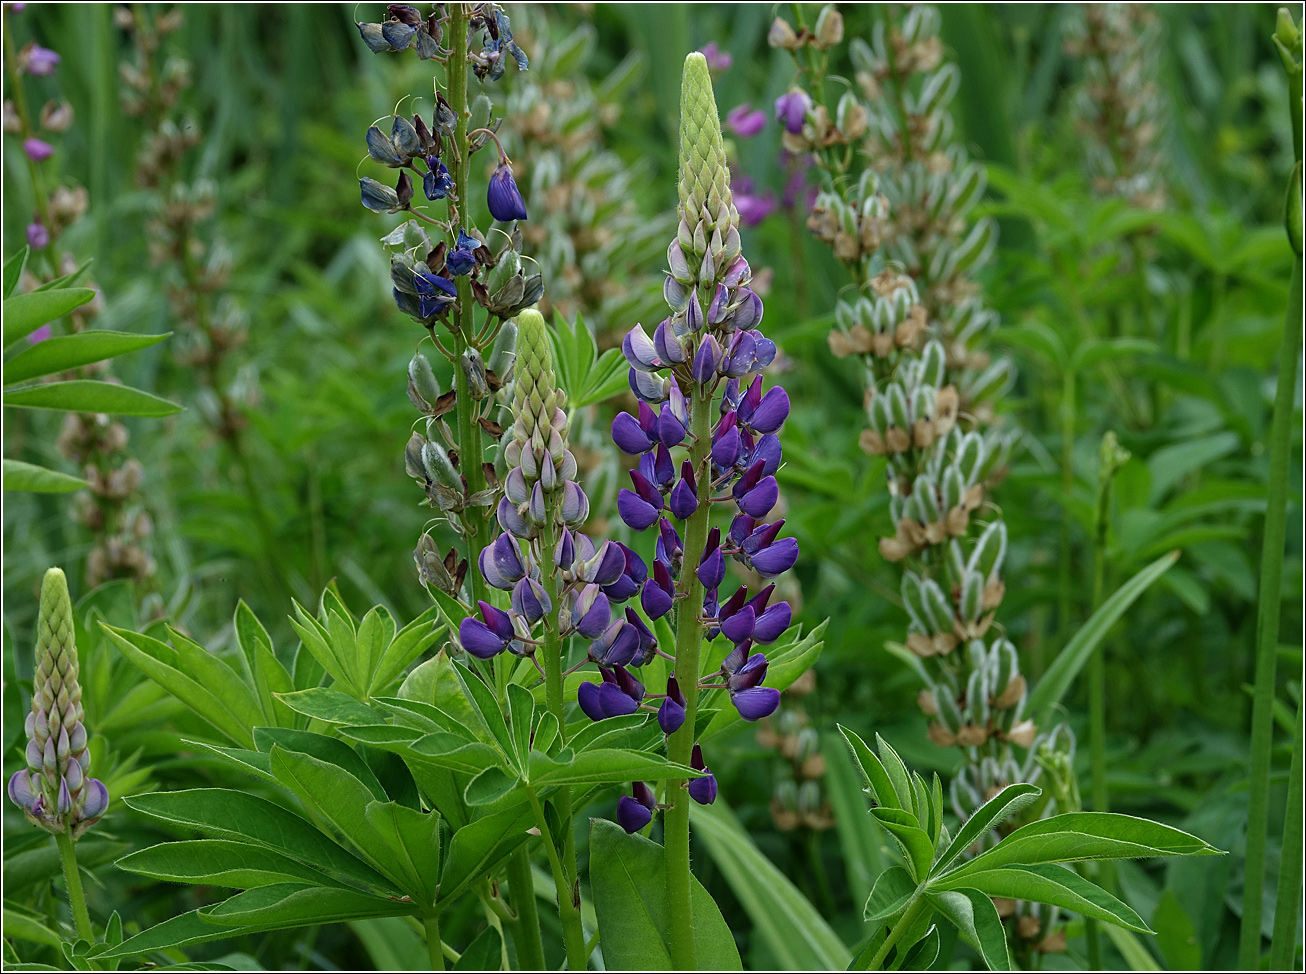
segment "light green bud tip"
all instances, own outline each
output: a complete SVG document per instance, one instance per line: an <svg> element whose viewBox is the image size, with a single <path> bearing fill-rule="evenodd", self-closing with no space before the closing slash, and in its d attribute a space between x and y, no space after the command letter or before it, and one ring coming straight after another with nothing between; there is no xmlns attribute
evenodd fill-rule
<svg viewBox="0 0 1306 974"><path fill-rule="evenodd" d="M712 87L711 77L705 57L694 51L686 57L682 79L679 157L679 195L682 219L692 229L701 222L708 237L714 229L725 233L729 226L738 226L738 217L733 204L722 132Z"/></svg>
<svg viewBox="0 0 1306 974"><path fill-rule="evenodd" d="M517 439L523 444L534 436L542 450L554 446L559 454L565 445L567 425L564 411L565 395L558 387L553 367L551 344L545 319L537 310L527 309L517 316L516 358L514 369L513 411L515 418L514 430Z"/></svg>
<svg viewBox="0 0 1306 974"><path fill-rule="evenodd" d="M41 591L35 659L34 690L44 708L64 711L67 724L82 718L81 693L78 681L78 664L71 601L64 571L58 568L49 568L44 576Z"/></svg>

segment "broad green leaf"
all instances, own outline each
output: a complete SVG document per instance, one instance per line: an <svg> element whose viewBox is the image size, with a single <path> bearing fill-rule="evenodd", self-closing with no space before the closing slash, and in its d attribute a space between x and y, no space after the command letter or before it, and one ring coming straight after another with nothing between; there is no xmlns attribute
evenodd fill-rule
<svg viewBox="0 0 1306 974"><path fill-rule="evenodd" d="M389 891L395 889L391 882L296 813L255 795L229 789L202 788L133 796L123 800L129 807L158 820L193 829L213 837L248 842L318 867L329 872Z"/></svg>
<svg viewBox="0 0 1306 974"><path fill-rule="evenodd" d="M885 807L876 807L871 809L871 815L900 845L907 860L915 881L919 883L927 876L933 859L935 850L928 834L922 829L914 816L905 810Z"/></svg>
<svg viewBox="0 0 1306 974"><path fill-rule="evenodd" d="M510 733L513 742L517 767L523 771L528 770L531 745L531 733L534 711L534 702L529 690L518 684L510 684L506 690L509 703Z"/></svg>
<svg viewBox="0 0 1306 974"><path fill-rule="evenodd" d="M863 918L868 923L875 924L890 918L904 909L917 890L917 885L904 867L894 866L883 871L876 880L874 887L865 905Z"/></svg>
<svg viewBox="0 0 1306 974"><path fill-rule="evenodd" d="M514 753L514 747L502 712L492 690L471 670L459 663L453 663L453 670L459 681L466 698L471 704L481 727L485 730L487 743L493 743L510 762Z"/></svg>
<svg viewBox="0 0 1306 974"><path fill-rule="evenodd" d="M45 383L4 389L3 400L6 405L17 407L157 418L172 415L181 411L183 407L149 393L129 387L103 381L79 379L59 382Z"/></svg>
<svg viewBox="0 0 1306 974"><path fill-rule="evenodd" d="M839 729L846 740L868 786L871 798L881 807L902 809L904 807L893 784L882 762L857 733L839 724Z"/></svg>
<svg viewBox="0 0 1306 974"><path fill-rule="evenodd" d="M991 899L986 895L974 889L959 889L951 891L927 893L927 900L956 926L964 939L978 950L989 970L1009 971L1012 967L1004 928Z"/></svg>
<svg viewBox="0 0 1306 974"><path fill-rule="evenodd" d="M440 874L439 814L427 813L393 802L370 802L365 811L366 818L389 846L400 869L398 878L404 880L404 887L420 905L427 906L434 903Z"/></svg>
<svg viewBox="0 0 1306 974"><path fill-rule="evenodd" d="M171 333L144 335L103 330L92 330L78 334L51 337L32 346L4 362L4 379L6 386L133 352L153 345L169 337Z"/></svg>
<svg viewBox="0 0 1306 974"><path fill-rule="evenodd" d="M100 955L103 960L146 955L200 943L239 936L246 931L236 928L221 927L207 921L195 910L169 919L147 929Z"/></svg>
<svg viewBox="0 0 1306 974"><path fill-rule="evenodd" d="M412 622L397 633L386 648L375 670L369 695L377 693L389 686L422 653L435 644L445 630L443 626L437 625L440 609L432 605Z"/></svg>
<svg viewBox="0 0 1306 974"><path fill-rule="evenodd" d="M388 846L366 818L365 809L374 797L365 784L348 772L341 768L304 753L287 750L275 744L270 751L270 768L275 778L288 788L318 816L329 822L359 850L374 867L391 877L396 875L398 864Z"/></svg>
<svg viewBox="0 0 1306 974"><path fill-rule="evenodd" d="M327 674L357 697L361 695L353 681L352 668L337 654L331 634L297 602L294 602L295 617L288 620L299 636L304 646Z"/></svg>
<svg viewBox="0 0 1306 974"><path fill-rule="evenodd" d="M65 493L89 487L89 483L81 478L21 461L3 458L3 490L8 491L42 493Z"/></svg>
<svg viewBox="0 0 1306 974"><path fill-rule="evenodd" d="M1174 551L1163 556L1144 568L1127 581L1102 604L1067 643L1031 692L1026 710L1040 725L1049 723L1050 710L1059 703L1088 659L1101 643L1111 628L1140 595L1178 559L1180 552Z"/></svg>
<svg viewBox="0 0 1306 974"><path fill-rule="evenodd" d="M1041 794L1041 789L1033 785L1020 783L1005 787L977 810L961 827L956 836L936 862L932 871L935 876L942 874L961 856L988 831L994 828L1031 803Z"/></svg>
<svg viewBox="0 0 1306 974"><path fill-rule="evenodd" d="M1135 338L1122 337L1104 341L1094 340L1084 342L1074 352L1071 358L1071 368L1077 371L1085 369L1104 361L1154 353L1158 350L1156 344L1150 340Z"/></svg>
<svg viewBox="0 0 1306 974"><path fill-rule="evenodd" d="M45 918L33 915L6 904L3 908L3 924L4 936L42 944L57 948L61 946L63 938L44 924ZM13 965L6 963L6 969L12 969Z"/></svg>
<svg viewBox="0 0 1306 974"><path fill-rule="evenodd" d="M629 835L612 821L594 819L591 828L590 859L591 887L606 967L617 970L672 970L669 941L674 936L666 890L666 858L663 848L640 835ZM691 875L691 904L693 935L698 967L702 970L742 970L742 964L730 929L707 890Z"/></svg>
<svg viewBox="0 0 1306 974"><path fill-rule="evenodd" d="M232 741L244 748L252 748L253 740L250 728L254 722L232 712L221 698L204 685L181 671L181 662L177 651L163 642L144 635L108 626L101 622L101 627L124 656L148 676ZM213 660L219 667L224 665Z"/></svg>
<svg viewBox="0 0 1306 974"><path fill-rule="evenodd" d="M338 922L365 917L395 915L413 912L413 904L368 894L360 891L285 884L280 886L268 886L240 893L215 906L201 911L203 918L211 923L238 927L259 926L269 929L288 929L301 926Z"/></svg>
<svg viewBox="0 0 1306 974"><path fill-rule="evenodd" d="M261 727L254 730L255 745L258 750L270 753L274 746L308 755L347 774L365 786L378 801L386 801L389 797L372 769L353 748L341 740L318 733L298 729Z"/></svg>
<svg viewBox="0 0 1306 974"><path fill-rule="evenodd" d="M359 685L365 689L370 689L376 676L376 669L395 632L395 624L383 607L374 606L365 614L358 627L356 641L355 653L362 678Z"/></svg>
<svg viewBox="0 0 1306 974"><path fill-rule="evenodd" d="M8 260L3 265L3 298L6 302L13 296L21 277L29 252L29 247L25 245Z"/></svg>
<svg viewBox="0 0 1306 974"><path fill-rule="evenodd" d="M1014 865L968 873L956 881L956 885L977 889L990 896L1050 904L1084 916L1125 927L1141 933L1152 933L1146 924L1128 905L1067 867L1052 862L1039 865ZM930 882L931 890L950 889L954 885L949 874Z"/></svg>
<svg viewBox="0 0 1306 974"><path fill-rule="evenodd" d="M1160 503L1168 492L1185 477L1212 462L1230 454L1239 449L1241 441L1235 432L1225 431L1208 436L1181 440L1162 447L1148 456L1147 465L1151 475L1150 502L1155 505Z"/></svg>
<svg viewBox="0 0 1306 974"><path fill-rule="evenodd" d="M41 326L60 318L94 298L96 291L85 288L63 288L48 290L40 290L5 298L3 302L3 346L7 349L13 342L25 337Z"/></svg>
<svg viewBox="0 0 1306 974"><path fill-rule="evenodd" d="M568 746L577 753L595 747L613 746L611 742L647 726L653 716L644 710L634 714L612 717L599 721L584 720L568 727L572 732L568 738Z"/></svg>
<svg viewBox="0 0 1306 974"><path fill-rule="evenodd" d="M503 861L519 846L530 839L528 830L536 824L532 810L524 804L494 812L458 829L450 840L440 879L440 908L454 904L468 887L479 880L499 862Z"/></svg>
<svg viewBox="0 0 1306 974"><path fill-rule="evenodd" d="M491 766L478 773L467 785L464 792L464 799L469 806L487 805L495 802L507 795L518 783L516 776L509 776L501 767Z"/></svg>
<svg viewBox="0 0 1306 974"><path fill-rule="evenodd" d="M303 690L277 693L275 697L295 712L332 724L369 725L377 723L381 715L354 697L330 687L316 687Z"/></svg>
<svg viewBox="0 0 1306 974"><path fill-rule="evenodd" d="M536 751L530 755L530 782L539 787L567 784L593 784L627 782L634 780L660 780L670 778L695 778L703 775L689 767L674 763L659 755L599 748L579 753L567 761L558 761Z"/></svg>
<svg viewBox="0 0 1306 974"><path fill-rule="evenodd" d="M918 807L916 792L911 783L911 777L904 763L893 748L878 733L876 737L877 749L886 772L898 796L898 806L909 812L919 822L921 818L921 811Z"/></svg>
<svg viewBox="0 0 1306 974"><path fill-rule="evenodd" d="M496 971L501 969L503 942L499 931L493 927L486 927L461 954L458 960L451 969L455 971Z"/></svg>
<svg viewBox="0 0 1306 974"><path fill-rule="evenodd" d="M1027 824L1009 835L995 846L972 859L949 874L949 882L957 882L963 875L1013 864L1018 865L1110 859L1222 854L1206 842L1180 830L1144 819L1117 813L1099 812L1069 812Z"/></svg>
<svg viewBox="0 0 1306 974"><path fill-rule="evenodd" d="M217 697L230 713L249 727L259 724L262 709L251 688L228 663L173 627L167 626L167 634L176 654L176 666L183 672L193 677Z"/></svg>
<svg viewBox="0 0 1306 974"><path fill-rule="evenodd" d="M922 938L907 951L899 970L918 970L922 971L931 969L940 952L941 939L936 925L930 925Z"/></svg>
<svg viewBox="0 0 1306 974"><path fill-rule="evenodd" d="M789 879L759 851L721 799L710 806L691 805L691 823L717 866L753 922L757 935L763 939L781 967L788 970L845 970L851 959L850 952L813 905L797 890Z"/></svg>
<svg viewBox="0 0 1306 974"><path fill-rule="evenodd" d="M323 873L263 847L226 839L200 839L167 842L144 849L119 859L116 864L123 869L159 880L194 885L214 885L244 889L288 883L345 886Z"/></svg>
<svg viewBox="0 0 1306 974"><path fill-rule="evenodd" d="M1119 952L1131 971L1159 971L1163 969L1135 934L1122 928L1112 925L1107 925L1101 929ZM1177 970L1185 968L1171 968Z"/></svg>
<svg viewBox="0 0 1306 974"><path fill-rule="evenodd" d="M1202 968L1202 949L1193 923L1173 890L1167 887L1163 892L1152 916L1152 922L1156 928L1156 945L1170 970L1197 970Z"/></svg>

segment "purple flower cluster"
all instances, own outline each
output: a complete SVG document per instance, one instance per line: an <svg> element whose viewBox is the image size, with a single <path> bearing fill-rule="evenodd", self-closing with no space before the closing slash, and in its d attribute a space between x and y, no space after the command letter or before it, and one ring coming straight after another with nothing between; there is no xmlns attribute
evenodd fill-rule
<svg viewBox="0 0 1306 974"><path fill-rule="evenodd" d="M776 346L759 331L763 302L749 286L752 270L741 255L720 273L706 310L678 240L667 251L671 270L665 292L674 313L658 325L651 336L637 326L623 340L631 387L640 401L636 414L621 413L612 424L612 439L623 452L640 458L630 473L632 487L618 492L618 513L637 532L658 525L654 565L640 592L641 605L652 620L668 614L689 585L679 585L686 560L704 589L702 609L709 639L723 635L736 645L721 670L732 701L744 719L755 720L776 710L780 692L760 685L767 669L762 653L748 655L752 645L772 642L788 627L792 613L786 602L770 603L774 584L751 598L743 585L722 604L718 596L729 557L768 579L791 568L799 555L795 539L778 537L784 520L765 520L779 498L775 475L782 461L778 432L791 410L788 394L778 385L764 392L761 371L775 358ZM691 402L712 402L719 416L712 428L710 459L698 472L687 458L676 464L671 453L689 438ZM737 512L726 531L712 526L702 552L686 553L678 525L689 520L705 504L732 502ZM660 715L665 730L675 719L679 689L670 687Z"/></svg>

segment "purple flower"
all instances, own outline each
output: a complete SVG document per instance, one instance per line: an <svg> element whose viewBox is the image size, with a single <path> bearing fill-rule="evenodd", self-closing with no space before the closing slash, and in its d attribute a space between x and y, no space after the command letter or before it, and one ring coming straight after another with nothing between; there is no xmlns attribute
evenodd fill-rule
<svg viewBox="0 0 1306 974"><path fill-rule="evenodd" d="M624 555L625 565L619 578L606 586L603 590L610 600L617 602L625 601L638 593L648 573L646 564L633 550L621 543L612 542Z"/></svg>
<svg viewBox="0 0 1306 974"><path fill-rule="evenodd" d="M720 528L713 527L709 533L707 541L697 572L698 577L704 588L710 591L716 589L724 578L725 572L725 565L724 556L720 546Z"/></svg>
<svg viewBox="0 0 1306 974"><path fill-rule="evenodd" d="M642 454L639 461L638 468L643 476L664 493L669 492L675 481L675 470L669 452L664 445L659 442L654 449Z"/></svg>
<svg viewBox="0 0 1306 974"><path fill-rule="evenodd" d="M750 643L746 642L737 646L724 660L721 669L726 678L731 701L745 721L753 721L769 715L778 708L781 693L776 689L761 686L766 674L768 664L764 655L760 653L748 655Z"/></svg>
<svg viewBox="0 0 1306 974"><path fill-rule="evenodd" d="M723 50L713 40L698 51L704 56L710 71L717 72L722 72L730 68L733 63L733 56L727 51Z"/></svg>
<svg viewBox="0 0 1306 974"><path fill-rule="evenodd" d="M700 745L695 742L691 757L691 766L694 770L708 772L704 777L691 779L688 785L688 790L691 798L698 803L704 805L709 805L714 802L718 792L717 781L705 764Z"/></svg>
<svg viewBox="0 0 1306 974"><path fill-rule="evenodd" d="M492 658L504 650L515 635L511 617L508 613L482 601L477 601L483 621L468 617L463 619L459 628L459 640L466 651L477 658L487 660Z"/></svg>
<svg viewBox="0 0 1306 974"><path fill-rule="evenodd" d="M30 159L35 162L40 162L49 158L54 153L54 147L44 140L34 137L28 137L22 144L23 150Z"/></svg>
<svg viewBox="0 0 1306 974"><path fill-rule="evenodd" d="M740 510L753 518L760 518L766 515L774 506L778 498L778 486L774 477L769 475L763 476L763 463L759 461L754 463L736 483L732 491L735 500Z"/></svg>
<svg viewBox="0 0 1306 974"><path fill-rule="evenodd" d="M656 801L651 791L644 782L635 782L632 786L632 796L623 796L618 803L617 821L626 832L632 834L639 831L649 824L657 807Z"/></svg>
<svg viewBox="0 0 1306 974"><path fill-rule="evenodd" d="M637 712L645 692L643 686L622 666L617 666L613 669L599 667L603 683L583 682L578 688L578 703L584 713L594 722L611 717L629 715Z"/></svg>
<svg viewBox="0 0 1306 974"><path fill-rule="evenodd" d="M462 276L467 274L475 267L476 263L474 252L480 245L479 241L460 228L454 249L449 254L445 265L454 276Z"/></svg>
<svg viewBox="0 0 1306 974"><path fill-rule="evenodd" d="M453 186L452 176L445 164L436 156L428 156L426 160L429 171L423 176L423 190L428 200L435 201L446 198Z"/></svg>
<svg viewBox="0 0 1306 974"><path fill-rule="evenodd" d="M50 234L48 229L39 221L35 221L27 226L26 231L26 239L29 247L35 250L43 249L50 244Z"/></svg>
<svg viewBox="0 0 1306 974"><path fill-rule="evenodd" d="M766 219L777 207L777 201L773 193L768 191L759 195L754 195L746 193L735 193L734 202L742 223L747 227L755 227Z"/></svg>
<svg viewBox="0 0 1306 974"><path fill-rule="evenodd" d="M656 521L663 506L663 500L660 492L636 470L632 470L628 473L636 490L621 489L618 495L618 512L623 521L636 531L642 531L649 527Z"/></svg>
<svg viewBox="0 0 1306 974"><path fill-rule="evenodd" d="M668 677L667 693L658 711L657 720L664 733L669 736L674 733L683 724L686 717L685 707L686 702L675 676Z"/></svg>
<svg viewBox="0 0 1306 974"><path fill-rule="evenodd" d="M497 589L505 591L512 589L513 585L526 574L516 539L511 534L503 533L493 543L482 549L479 559L479 566L482 574L488 584Z"/></svg>
<svg viewBox="0 0 1306 974"><path fill-rule="evenodd" d="M647 663L657 648L657 638L644 622L632 608L626 607L625 614L628 625L634 629L638 638L638 645L634 655L629 664L640 668Z"/></svg>
<svg viewBox="0 0 1306 974"><path fill-rule="evenodd" d="M763 111L754 109L750 103L746 102L738 106L727 113L727 124L734 134L742 138L752 138L762 131L766 124L766 117Z"/></svg>
<svg viewBox="0 0 1306 974"><path fill-rule="evenodd" d="M25 50L26 58L25 70L29 74L35 76L48 76L53 74L56 67L61 61L61 56L54 51L33 43Z"/></svg>
<svg viewBox="0 0 1306 974"><path fill-rule="evenodd" d="M536 623L550 612L552 608L551 600L542 585L530 577L522 577L513 588L511 599L512 610L530 625Z"/></svg>
<svg viewBox="0 0 1306 974"><path fill-rule="evenodd" d="M699 504L697 489L692 463L687 459L682 462L681 478L671 492L668 506L672 514L679 520L684 521L689 519L697 509Z"/></svg>
<svg viewBox="0 0 1306 974"><path fill-rule="evenodd" d="M641 371L651 371L660 367L661 363L655 343L641 327L637 325L628 332L623 340L622 346L623 354L631 366Z"/></svg>
<svg viewBox="0 0 1306 974"><path fill-rule="evenodd" d="M641 605L649 618L655 620L667 614L673 608L675 591L673 580L667 567L660 559L654 562L652 575L645 581L641 594Z"/></svg>
<svg viewBox="0 0 1306 974"><path fill-rule="evenodd" d="M487 191L487 203L491 214L496 221L505 222L528 219L524 201L516 185L510 165L505 158L500 164L490 178Z"/></svg>
<svg viewBox="0 0 1306 974"><path fill-rule="evenodd" d="M768 607L768 602L775 589L775 584L770 584L760 591L749 602L755 613L755 621L752 637L755 642L765 644L772 642L788 629L792 620L792 611L788 601L782 601Z"/></svg>
<svg viewBox="0 0 1306 974"><path fill-rule="evenodd" d="M608 627L611 620L611 610L608 597L602 592L599 586L591 583L584 586L574 597L574 601L570 608L570 626L585 637L593 639L599 638Z"/></svg>
<svg viewBox="0 0 1306 974"><path fill-rule="evenodd" d="M805 92L793 90L777 98L774 105L776 119L791 134L799 134L802 130L806 115L811 107L811 100Z"/></svg>
<svg viewBox="0 0 1306 974"><path fill-rule="evenodd" d="M414 276L414 287L418 296L420 317L427 318L441 314L457 298L457 286L452 280L435 274L419 273Z"/></svg>
<svg viewBox="0 0 1306 974"><path fill-rule="evenodd" d="M659 538L655 546L655 558L666 566L673 575L679 572L683 551L683 541L669 520L664 517L659 522Z"/></svg>
<svg viewBox="0 0 1306 974"><path fill-rule="evenodd" d="M41 326L27 336L27 340L29 344L34 345L51 338L53 333L51 324L48 323Z"/></svg>
<svg viewBox="0 0 1306 974"><path fill-rule="evenodd" d="M589 657L602 666L625 666L631 663L639 649L640 633L628 622L618 619L610 624L591 644L588 650Z"/></svg>
<svg viewBox="0 0 1306 974"><path fill-rule="evenodd" d="M657 441L658 417L647 404L640 401L638 419L625 412L619 414L613 421L611 433L614 442L622 452L632 456L641 454L650 449Z"/></svg>

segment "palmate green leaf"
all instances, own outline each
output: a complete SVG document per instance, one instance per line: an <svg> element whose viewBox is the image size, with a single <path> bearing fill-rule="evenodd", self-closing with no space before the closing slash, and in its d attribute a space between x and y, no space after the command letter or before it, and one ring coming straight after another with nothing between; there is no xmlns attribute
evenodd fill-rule
<svg viewBox="0 0 1306 974"><path fill-rule="evenodd" d="M565 785L615 783L636 780L660 780L670 778L700 778L703 773L655 754L602 748L596 748L579 753L565 761L555 760L537 751L531 753L529 779L532 785L539 787Z"/></svg>
<svg viewBox="0 0 1306 974"><path fill-rule="evenodd" d="M493 927L486 927L462 953L452 967L453 971L498 971L502 963L502 954L503 942L499 931Z"/></svg>
<svg viewBox="0 0 1306 974"><path fill-rule="evenodd" d="M505 773L500 767L490 766L478 773L467 785L464 791L464 799L469 806L487 805L498 801L508 794L518 783L518 779Z"/></svg>
<svg viewBox="0 0 1306 974"><path fill-rule="evenodd" d="M897 969L911 971L922 971L931 969L940 952L941 940L937 925L930 924L923 937L908 950L901 964Z"/></svg>
<svg viewBox="0 0 1306 974"><path fill-rule="evenodd" d="M977 810L961 827L956 836L936 862L933 871L934 875L942 874L962 855L989 830L996 827L1033 802L1041 793L1041 789L1034 785L1019 783L1005 787Z"/></svg>
<svg viewBox="0 0 1306 974"><path fill-rule="evenodd" d="M927 893L927 901L956 926L964 939L979 951L989 970L1004 971L1012 968L1005 931L991 898L978 890L961 888L957 890Z"/></svg>
<svg viewBox="0 0 1306 974"><path fill-rule="evenodd" d="M862 739L859 735L843 725L837 725L847 742L867 784L872 800L882 807L889 808L904 809L904 804L882 762Z"/></svg>
<svg viewBox="0 0 1306 974"><path fill-rule="evenodd" d="M366 725L376 723L381 715L354 697L330 687L315 687L310 689L276 693L275 698L297 713L332 724Z"/></svg>
<svg viewBox="0 0 1306 974"><path fill-rule="evenodd" d="M492 744L511 762L514 757L514 745L502 712L492 690L471 670L459 663L454 662L453 670L471 707L475 722L467 724L474 730L479 726L484 732L483 739Z"/></svg>
<svg viewBox="0 0 1306 974"><path fill-rule="evenodd" d="M159 821L196 830L211 837L247 842L315 866L331 874L343 876L387 892L397 892L397 888L381 874L296 813L258 796L230 789L202 788L133 796L123 800L129 807Z"/></svg>
<svg viewBox="0 0 1306 974"><path fill-rule="evenodd" d="M875 924L888 919L902 911L917 891L917 884L903 866L893 866L881 872L864 907L864 921Z"/></svg>
<svg viewBox="0 0 1306 974"><path fill-rule="evenodd" d="M458 829L450 840L440 879L440 898L438 904L441 908L454 904L470 885L478 881L530 838L528 830L535 825L534 813L528 805L524 804L493 812Z"/></svg>
<svg viewBox="0 0 1306 974"><path fill-rule="evenodd" d="M304 883L348 887L323 873L264 847L226 839L201 839L166 842L133 853L116 861L120 868L159 880L194 885L213 885L244 889L288 883Z"/></svg>
<svg viewBox="0 0 1306 974"><path fill-rule="evenodd" d="M130 353L153 345L169 337L171 333L145 335L104 330L92 330L78 334L51 337L32 346L5 362L4 377L6 386Z"/></svg>
<svg viewBox="0 0 1306 974"><path fill-rule="evenodd" d="M60 288L48 290L39 290L4 298L3 303L3 345L6 349L14 342L25 337L38 328L59 318L92 300L97 292L87 288ZM6 264L6 274L10 270Z"/></svg>
<svg viewBox="0 0 1306 974"><path fill-rule="evenodd" d="M60 935L45 925L43 916L37 916L18 909L6 903L3 908L3 929L5 938L14 938L58 948L64 942ZM6 964L6 969L12 969L14 965Z"/></svg>
<svg viewBox="0 0 1306 974"><path fill-rule="evenodd" d="M258 708L244 686L230 669L202 649L203 660L187 660L184 664L178 650L151 637L99 623L101 627L124 656L152 679L237 745L249 749L253 744L251 728L257 721ZM208 664L225 669L240 689L233 693L238 698L242 689L247 699L237 706L238 714L210 686L206 677L217 676L217 682L227 689L233 689L230 682ZM181 669L192 661L200 664L197 670L192 670L200 679L194 679ZM243 705L245 701L252 707L253 714Z"/></svg>
<svg viewBox="0 0 1306 974"><path fill-rule="evenodd" d="M947 875L949 883L959 883L965 876L1002 866L1084 861L1089 860L1223 854L1203 840L1175 828L1144 819L1117 813L1099 812L1069 812L1031 823L1016 830L992 848L970 860Z"/></svg>
<svg viewBox="0 0 1306 974"><path fill-rule="evenodd" d="M919 883L926 878L933 860L935 849L930 837L912 814L902 809L879 807L871 809L871 815L899 844L907 861L915 882Z"/></svg>
<svg viewBox="0 0 1306 974"><path fill-rule="evenodd" d="M759 851L722 799L710 806L691 805L691 824L753 923L758 936L763 939L781 967L788 970L845 970L851 959L849 951L818 911L777 867Z"/></svg>
<svg viewBox="0 0 1306 974"><path fill-rule="evenodd" d="M1031 692L1026 710L1040 724L1049 724L1049 712L1064 696L1091 655L1100 645L1111 628L1144 591L1173 565L1180 555L1176 550L1158 558L1127 581L1108 598L1079 629L1062 650Z"/></svg>
<svg viewBox="0 0 1306 974"><path fill-rule="evenodd" d="M308 755L345 772L360 782L380 801L385 801L389 797L371 767L345 742L323 734L297 729L260 727L254 730L255 747L260 751L270 753L274 746Z"/></svg>
<svg viewBox="0 0 1306 974"><path fill-rule="evenodd" d="M7 405L16 407L156 418L172 415L181 411L183 407L138 389L103 381L79 379L59 382L43 383L12 388L6 387L3 394L3 402Z"/></svg>
<svg viewBox="0 0 1306 974"><path fill-rule="evenodd" d="M529 758L531 747L531 732L534 714L534 703L532 695L526 688L518 684L510 684L506 690L509 704L509 714L510 732L518 768L524 771L529 765Z"/></svg>
<svg viewBox="0 0 1306 974"><path fill-rule="evenodd" d="M444 626L437 624L441 610L436 606L432 606L393 636L373 670L369 697L389 687L414 660L439 640L446 630Z"/></svg>
<svg viewBox="0 0 1306 974"><path fill-rule="evenodd" d="M396 878L402 881L404 887L419 905L428 906L435 901L440 870L439 814L427 813L394 802L373 801L365 808L365 817L390 848L400 871Z"/></svg>
<svg viewBox="0 0 1306 974"><path fill-rule="evenodd" d="M972 872L954 880L951 873L930 881L930 890L946 890L957 886L977 889L990 896L1044 903L1060 907L1087 917L1118 925L1142 933L1152 932L1141 918L1127 905L1100 887L1066 867L1055 863L1046 863L1038 865L1014 865Z"/></svg>
<svg viewBox="0 0 1306 974"><path fill-rule="evenodd" d="M918 824L923 823L917 792L913 786L911 776L905 764L894 749L877 733L876 738L877 750L889 778L898 796L900 807L911 814Z"/></svg>
<svg viewBox="0 0 1306 974"><path fill-rule="evenodd" d="M591 827L590 862L591 887L606 967L613 970L672 970L669 942L673 934L666 888L666 859L663 848L640 835L629 835L613 822L596 818ZM691 875L691 902L693 937L698 967L703 970L742 970L742 965L733 935L707 890Z"/></svg>
<svg viewBox="0 0 1306 974"><path fill-rule="evenodd" d="M299 636L304 647L332 679L356 697L362 696L360 689L355 683L351 666L339 655L335 646L332 633L295 601L293 602L295 617L288 620ZM349 642L352 648L352 634Z"/></svg>
<svg viewBox="0 0 1306 974"><path fill-rule="evenodd" d="M476 775L489 766L501 766L503 759L499 752L489 745L476 742L469 743L452 734L437 733L421 737L399 753L407 759L409 751L415 759L434 766Z"/></svg>
<svg viewBox="0 0 1306 974"><path fill-rule="evenodd" d="M81 478L22 461L3 458L3 487L4 491L43 493L65 493L89 487L89 483Z"/></svg>

